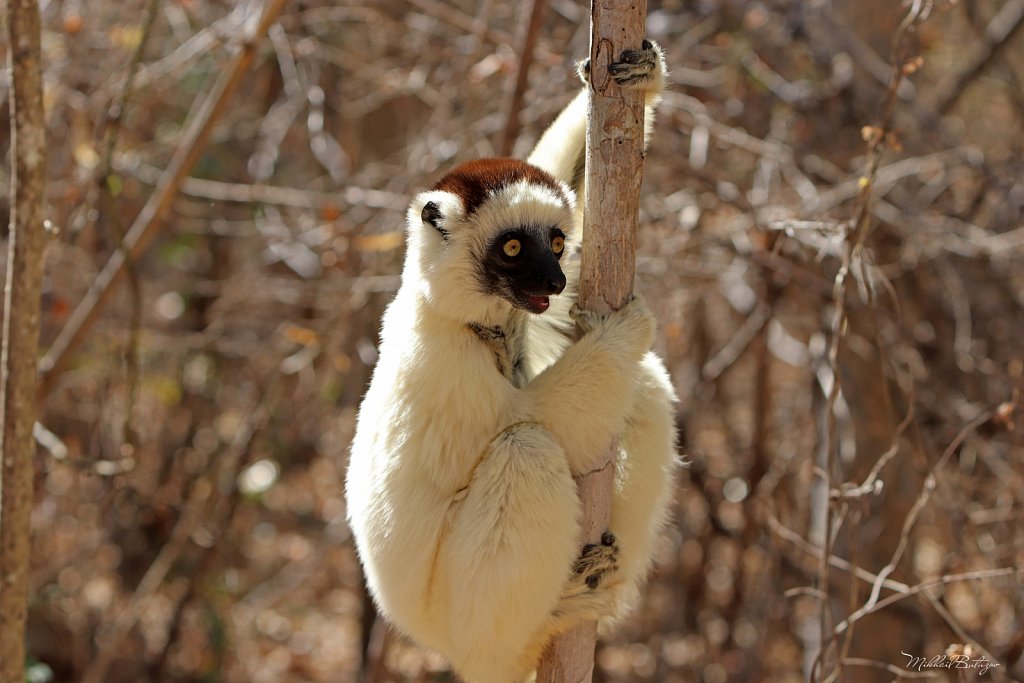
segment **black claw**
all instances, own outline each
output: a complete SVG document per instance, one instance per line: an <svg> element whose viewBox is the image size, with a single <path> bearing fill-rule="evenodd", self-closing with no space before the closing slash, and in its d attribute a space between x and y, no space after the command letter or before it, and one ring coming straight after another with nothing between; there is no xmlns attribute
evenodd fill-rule
<svg viewBox="0 0 1024 683"><path fill-rule="evenodd" d="M644 39L642 42L642 49L647 50L653 49L653 45L650 40Z"/></svg>
<svg viewBox="0 0 1024 683"><path fill-rule="evenodd" d="M612 532L607 531L602 534L601 539L602 545L607 546L613 546L616 542L616 538Z"/></svg>
<svg viewBox="0 0 1024 683"><path fill-rule="evenodd" d="M581 556L585 557L593 553L593 552L598 546L595 544L586 544L583 548L581 552Z"/></svg>
<svg viewBox="0 0 1024 683"><path fill-rule="evenodd" d="M600 574L593 574L586 577L586 582L587 586L591 589L595 589L598 587L600 580Z"/></svg>

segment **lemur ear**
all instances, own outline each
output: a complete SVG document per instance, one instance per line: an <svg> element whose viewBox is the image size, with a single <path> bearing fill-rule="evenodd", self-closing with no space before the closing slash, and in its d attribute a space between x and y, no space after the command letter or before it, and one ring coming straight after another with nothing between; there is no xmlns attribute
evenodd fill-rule
<svg viewBox="0 0 1024 683"><path fill-rule="evenodd" d="M441 226L442 213L437 203L433 201L429 201L424 206L421 213L421 217L422 221L429 224L439 232L444 240L448 239L449 234L447 230Z"/></svg>

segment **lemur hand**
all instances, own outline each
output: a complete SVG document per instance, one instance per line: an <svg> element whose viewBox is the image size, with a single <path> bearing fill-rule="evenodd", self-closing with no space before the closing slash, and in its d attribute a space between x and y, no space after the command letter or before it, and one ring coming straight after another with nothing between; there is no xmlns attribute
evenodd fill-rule
<svg viewBox="0 0 1024 683"><path fill-rule="evenodd" d="M620 87L661 92L667 72L663 49L652 41L644 39L641 50L626 50L621 53L618 61L609 65L609 73ZM577 63L577 71L583 83L589 83L590 67L590 58Z"/></svg>
<svg viewBox="0 0 1024 683"><path fill-rule="evenodd" d="M638 359L651 348L656 329L656 322L641 296L634 294L632 299L621 308L606 315L584 310L574 303L570 310L570 314L584 334L593 334L604 343L619 346L622 350Z"/></svg>

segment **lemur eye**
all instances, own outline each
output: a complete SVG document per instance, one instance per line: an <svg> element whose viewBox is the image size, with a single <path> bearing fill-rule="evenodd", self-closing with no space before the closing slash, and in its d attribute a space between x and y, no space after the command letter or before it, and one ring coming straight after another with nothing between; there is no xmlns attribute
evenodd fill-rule
<svg viewBox="0 0 1024 683"><path fill-rule="evenodd" d="M553 253L557 254L561 254L564 249L564 238L561 236L555 236L551 242L551 248Z"/></svg>
<svg viewBox="0 0 1024 683"><path fill-rule="evenodd" d="M506 256L511 257L515 257L520 253L521 247L519 240L515 239L510 239L504 244L503 249Z"/></svg>

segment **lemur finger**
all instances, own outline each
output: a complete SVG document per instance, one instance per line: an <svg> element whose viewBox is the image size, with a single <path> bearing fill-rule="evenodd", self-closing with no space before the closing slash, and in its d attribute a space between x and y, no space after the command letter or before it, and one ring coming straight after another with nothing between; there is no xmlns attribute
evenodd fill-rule
<svg viewBox="0 0 1024 683"><path fill-rule="evenodd" d="M619 550L617 545L613 544L588 544L583 547L579 557L574 564L573 569L575 574L591 573L596 572L600 573L616 567Z"/></svg>
<svg viewBox="0 0 1024 683"><path fill-rule="evenodd" d="M571 307L569 312L570 316L583 333L590 332L600 327L604 321L606 316L590 311L582 309L575 302Z"/></svg>
<svg viewBox="0 0 1024 683"><path fill-rule="evenodd" d="M633 52L624 52L622 56L625 60L609 65L609 72L619 85L625 87L645 83L650 80L656 66L656 59L646 60L642 57L643 53Z"/></svg>
<svg viewBox="0 0 1024 683"><path fill-rule="evenodd" d="M644 39L641 50L626 50L621 53L618 61L609 66L609 72L619 85L625 87L631 87L648 84L656 79L660 67L659 62L661 58L660 48L651 41Z"/></svg>
<svg viewBox="0 0 1024 683"><path fill-rule="evenodd" d="M573 566L575 576L579 577L576 581L582 580L588 589L594 589L599 586L603 577L618 569L618 547L614 545L605 545L589 544L584 547L580 557Z"/></svg>

